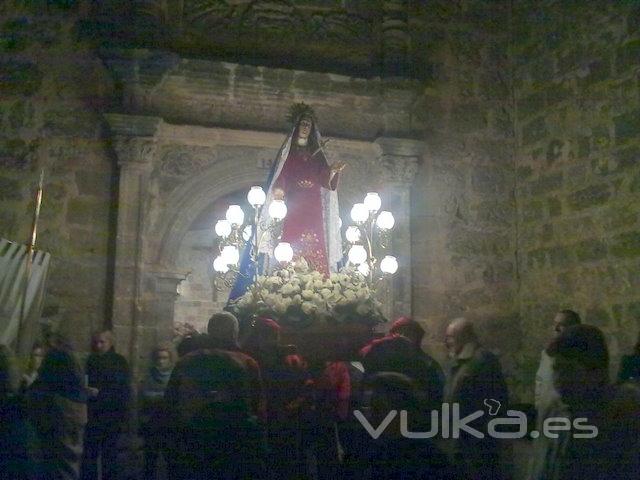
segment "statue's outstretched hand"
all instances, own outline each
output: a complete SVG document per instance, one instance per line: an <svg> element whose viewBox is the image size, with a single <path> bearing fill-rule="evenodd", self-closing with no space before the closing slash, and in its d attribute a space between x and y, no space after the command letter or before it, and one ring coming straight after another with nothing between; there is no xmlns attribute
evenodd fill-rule
<svg viewBox="0 0 640 480"><path fill-rule="evenodd" d="M331 167L332 172L338 173L343 171L344 169L347 165L345 162L337 161L332 164Z"/></svg>

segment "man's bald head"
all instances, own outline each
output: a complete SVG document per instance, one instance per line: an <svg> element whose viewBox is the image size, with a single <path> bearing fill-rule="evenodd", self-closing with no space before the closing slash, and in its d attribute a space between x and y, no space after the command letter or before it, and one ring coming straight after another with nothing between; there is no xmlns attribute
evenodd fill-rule
<svg viewBox="0 0 640 480"><path fill-rule="evenodd" d="M476 335L473 322L465 318L457 318L450 322L446 330L445 337L445 343L451 355L457 355L467 343L477 342L477 335Z"/></svg>

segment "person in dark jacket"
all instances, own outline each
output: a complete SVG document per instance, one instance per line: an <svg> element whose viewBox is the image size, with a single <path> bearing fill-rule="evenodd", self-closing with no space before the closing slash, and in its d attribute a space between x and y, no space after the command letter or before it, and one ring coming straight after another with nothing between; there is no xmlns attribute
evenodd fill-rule
<svg viewBox="0 0 640 480"><path fill-rule="evenodd" d="M419 323L407 317L401 317L394 322L387 336L374 340L361 350L362 360L366 377L381 372L395 372L403 374L415 381L418 388L418 393L422 400L425 411L439 409L443 399L444 375L441 367L433 358L422 350L421 343L425 332Z"/></svg>
<svg viewBox="0 0 640 480"><path fill-rule="evenodd" d="M530 480L625 480L640 477L640 390L633 382L613 387L609 382L609 355L604 333L596 327L588 325L575 325L564 330L546 349L551 358L554 375L554 385L560 396L548 408L542 424L556 426L564 423L570 428L550 429L546 434L546 426L536 442Z"/></svg>
<svg viewBox="0 0 640 480"><path fill-rule="evenodd" d="M640 333L633 352L631 355L622 355L618 378L618 383L622 383L631 381L640 384Z"/></svg>
<svg viewBox="0 0 640 480"><path fill-rule="evenodd" d="M187 354L179 360L174 369L165 394L167 408L168 474L171 480L207 480L211 479L242 480L265 478L264 459L264 437L250 406L249 385L250 377L245 367L232 352L216 349L200 349Z"/></svg>
<svg viewBox="0 0 640 480"><path fill-rule="evenodd" d="M432 439L420 438L406 438L402 433L400 414L398 413L378 438L369 438L366 454L367 461L363 478L367 480L423 479L440 480L452 480L460 477L445 455L435 444ZM365 398L363 409L370 424L377 428L392 411L405 412L408 431L427 431L429 412L425 412L422 408L416 383L407 376L393 372L383 372L368 377L364 384Z"/></svg>
<svg viewBox="0 0 640 480"><path fill-rule="evenodd" d="M487 424L493 415L506 413L508 396L506 384L498 357L481 347L472 322L460 317L450 323L446 331L445 342L452 362L449 376L445 391L445 402L451 406L459 404L460 419L479 411L485 412L482 416L469 424L485 436L481 439L464 431L460 431L460 437L454 442L453 453L456 461L466 469L466 476L471 480L498 480L504 477L505 469L501 459L501 445L497 440L487 435Z"/></svg>
<svg viewBox="0 0 640 480"><path fill-rule="evenodd" d="M152 353L152 364L140 388L140 433L144 440L144 479L155 479L157 475L157 462L160 454L165 454L166 417L164 398L164 394L173 369L175 355L170 343L162 344L157 346Z"/></svg>
<svg viewBox="0 0 640 480"><path fill-rule="evenodd" d="M260 419L264 419L265 411L264 412L265 404L262 379L259 365L251 356L241 351L238 340L239 334L239 323L236 317L232 314L228 312L219 312L212 315L208 323L207 332L208 336L207 345L207 349L217 349L229 352L232 356L242 364L246 370L249 376L249 385L250 405L253 413Z"/></svg>
<svg viewBox="0 0 640 480"><path fill-rule="evenodd" d="M304 408L308 406L310 399L310 377L305 360L297 354L293 345L284 346L280 345L280 325L272 319L257 318L243 344L244 350L259 363L265 394L265 416L268 445L270 451L268 462L271 478L276 479L297 478L304 475L303 449L301 416Z"/></svg>
<svg viewBox="0 0 640 480"><path fill-rule="evenodd" d="M29 416L38 434L42 448L44 479L57 480L75 480L79 479L83 450L83 439L87 418L86 395L81 368L75 357L73 350L68 343L60 343L48 350L40 368L38 377L29 390L27 400Z"/></svg>
<svg viewBox="0 0 640 480"><path fill-rule="evenodd" d="M40 468L41 458L40 446L36 432L28 419L23 407L18 401L15 395L17 387L17 376L13 364L11 351L5 345L0 345L0 480L41 480Z"/></svg>
<svg viewBox="0 0 640 480"><path fill-rule="evenodd" d="M83 461L83 471L82 478L86 480L97 480L97 461L101 455L102 476L103 480L109 480L115 477L119 469L118 458L118 441L128 426L130 402L130 376L128 363L124 357L115 352L112 333L108 331L102 331L93 336L92 346L93 352L87 359L86 371L88 399L88 422L85 435L85 453Z"/></svg>

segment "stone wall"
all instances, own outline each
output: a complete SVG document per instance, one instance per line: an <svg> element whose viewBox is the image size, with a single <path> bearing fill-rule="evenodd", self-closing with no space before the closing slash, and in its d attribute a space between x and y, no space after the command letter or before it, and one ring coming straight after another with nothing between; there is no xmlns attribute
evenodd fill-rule
<svg viewBox="0 0 640 480"><path fill-rule="evenodd" d="M516 129L517 149L517 248L519 270L518 299L524 334L528 340L523 347L522 356L530 377L543 343L549 338L552 313L559 308L573 308L588 322L603 329L607 335L615 367L619 354L628 352L636 340L640 327L640 100L638 77L640 70L640 6L635 2L585 2L579 9L570 2L519 2L514 13L512 56L514 63L514 91L517 107Z"/></svg>
<svg viewBox="0 0 640 480"><path fill-rule="evenodd" d="M462 315L477 321L483 343L500 355L513 391L520 392L523 388L517 352L522 348L523 341L515 300L515 282L516 266L514 224L515 219L513 149L509 64L505 49L508 44L508 10L496 2L442 2L430 2L427 43L430 47L424 53L424 61L429 63L432 77L426 86L422 110L427 128L425 140L426 148L422 167L415 181L412 203L413 315L428 326L427 348L444 360L444 330L448 320Z"/></svg>
<svg viewBox="0 0 640 480"><path fill-rule="evenodd" d="M12 2L4 3L0 10L0 160L0 236L24 244L28 240L38 178L41 170L45 171L44 194L36 248L52 253L50 277L43 316L46 321L59 326L62 332L69 334L80 348L87 349L90 331L110 320L109 296L109 256L111 252L110 224L113 216L113 172L110 154L104 139L100 111L110 99L111 81L102 65L87 44L75 41L75 21L64 9L50 8L46 15L35 15L25 8L9 8ZM40 4L36 10L47 11Z"/></svg>

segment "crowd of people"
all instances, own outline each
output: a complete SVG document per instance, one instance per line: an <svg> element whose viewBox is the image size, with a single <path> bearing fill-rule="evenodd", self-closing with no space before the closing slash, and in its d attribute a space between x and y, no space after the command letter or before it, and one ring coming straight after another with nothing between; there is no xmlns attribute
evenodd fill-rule
<svg viewBox="0 0 640 480"><path fill-rule="evenodd" d="M424 330L420 323L405 317L396 320L387 334L361 347L358 358L315 364L294 346L280 344L281 326L272 319L259 318L242 334L236 317L224 311L210 317L207 333L193 333L176 344L162 343L153 350L150 368L134 392L128 362L114 350L114 339L110 331L97 332L92 339L92 352L82 368L70 343L55 334L33 347L29 364L22 374L17 373L9 349L0 346L0 479L115 479L128 478L192 480L217 479L347 479L352 480L420 478L436 479L506 480L512 478L509 440L519 428L498 431L493 420L519 417L509 406L509 395L499 358L481 345L472 321L456 318L447 327L444 340L450 358L444 367L422 349ZM530 480L640 479L640 340L633 354L624 357L616 383L609 382L609 356L604 335L598 328L582 324L578 313L564 309L553 318L553 335L542 353L535 385L535 423L524 426L528 443L533 437L529 470ZM143 452L143 468L136 468L135 451ZM131 440L133 430L142 441L139 450Z"/></svg>

